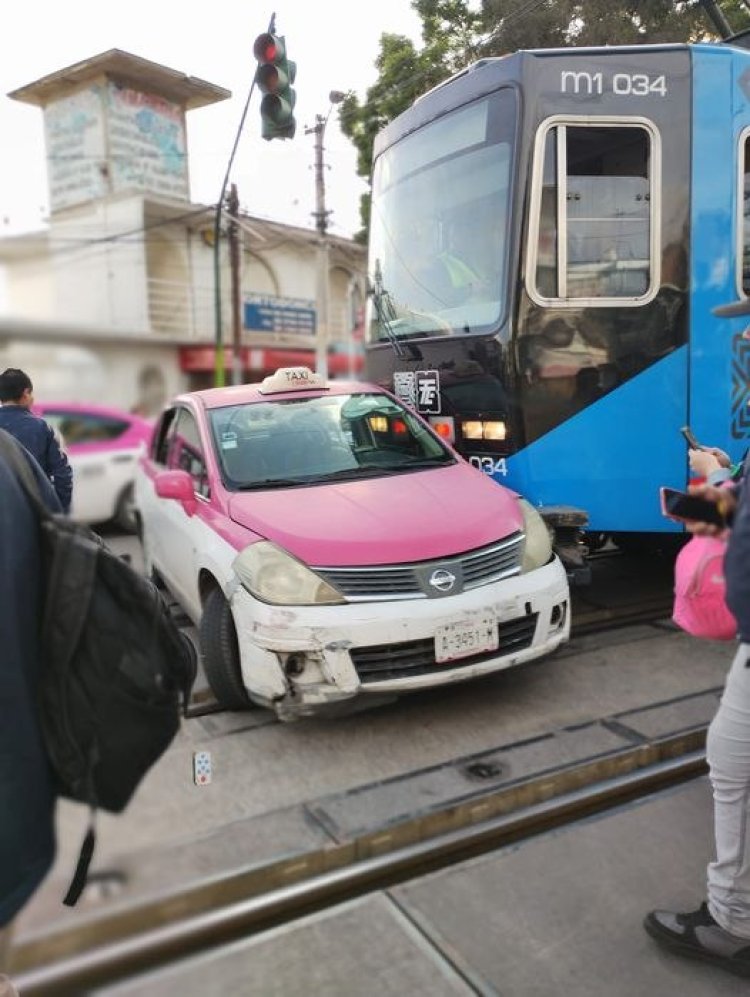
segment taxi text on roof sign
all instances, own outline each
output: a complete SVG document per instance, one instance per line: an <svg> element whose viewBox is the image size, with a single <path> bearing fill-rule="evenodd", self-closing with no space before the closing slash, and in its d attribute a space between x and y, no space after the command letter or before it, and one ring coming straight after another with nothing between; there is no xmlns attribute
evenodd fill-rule
<svg viewBox="0 0 750 997"><path fill-rule="evenodd" d="M274 374L267 377L262 381L259 389L260 393L265 394L303 389L326 389L326 380L306 367L279 368Z"/></svg>

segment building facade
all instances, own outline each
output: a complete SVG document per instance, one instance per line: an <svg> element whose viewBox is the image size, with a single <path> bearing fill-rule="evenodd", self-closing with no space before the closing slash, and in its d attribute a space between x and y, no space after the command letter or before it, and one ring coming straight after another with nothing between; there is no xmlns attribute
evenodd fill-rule
<svg viewBox="0 0 750 997"><path fill-rule="evenodd" d="M235 327L228 243L231 221L223 211L216 245L215 207L190 203L185 112L228 97L229 91L114 49L16 90L9 96L40 106L44 111L50 193L50 226L43 232L0 240L0 262L5 272L6 306L0 321L0 367L20 366L32 373L38 397L53 400L101 401L153 414L173 392L212 384L218 356L223 357L228 381L236 343L242 380L255 380L284 363L313 363L317 337L336 348L328 360L331 374L356 374L362 362L352 333L365 298L365 250L353 241L327 235L323 258L318 232L240 214L235 223L241 323ZM325 329L316 321L321 314L329 316ZM321 279L320 259L326 259L325 279ZM216 268L220 277L217 308Z"/></svg>

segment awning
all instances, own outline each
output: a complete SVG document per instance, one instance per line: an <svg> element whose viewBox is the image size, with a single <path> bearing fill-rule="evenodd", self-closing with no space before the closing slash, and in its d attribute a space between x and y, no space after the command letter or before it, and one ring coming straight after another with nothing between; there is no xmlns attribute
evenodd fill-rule
<svg viewBox="0 0 750 997"><path fill-rule="evenodd" d="M255 373L274 371L281 367L300 366L315 368L315 351L294 349L241 347L242 367L244 371ZM215 369L215 352L213 346L179 347L180 369L185 372L204 373ZM362 352L359 348L350 354L344 353L330 353L328 357L329 373L333 375L360 374L365 363ZM224 348L224 368L229 371L232 367L232 349Z"/></svg>

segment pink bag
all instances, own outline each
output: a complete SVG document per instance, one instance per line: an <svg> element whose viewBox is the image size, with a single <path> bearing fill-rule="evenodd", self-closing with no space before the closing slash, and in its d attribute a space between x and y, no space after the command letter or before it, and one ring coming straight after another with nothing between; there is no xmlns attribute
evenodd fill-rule
<svg viewBox="0 0 750 997"><path fill-rule="evenodd" d="M725 541L713 537L695 536L681 549L675 563L675 599L672 619L681 628L694 636L717 640L733 640L737 634L737 624L725 601L725 583L723 563L726 546Z"/></svg>

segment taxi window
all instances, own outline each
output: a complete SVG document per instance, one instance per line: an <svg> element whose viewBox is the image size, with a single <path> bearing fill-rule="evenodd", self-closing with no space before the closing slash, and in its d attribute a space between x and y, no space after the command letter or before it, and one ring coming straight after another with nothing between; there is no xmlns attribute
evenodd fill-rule
<svg viewBox="0 0 750 997"><path fill-rule="evenodd" d="M76 444L109 442L115 440L126 432L129 427L129 423L122 419L85 413L49 409L44 411L44 419L55 429L59 432L66 444Z"/></svg>
<svg viewBox="0 0 750 997"><path fill-rule="evenodd" d="M210 417L214 446L225 482L231 488L276 487L387 475L453 462L455 458L436 436L411 412L387 394L364 393L255 403L211 410Z"/></svg>
<svg viewBox="0 0 750 997"><path fill-rule="evenodd" d="M151 451L151 456L155 463L166 466L171 445L176 429L176 417L178 413L178 409L172 408L164 412L158 423L152 440Z"/></svg>
<svg viewBox="0 0 750 997"><path fill-rule="evenodd" d="M175 429L169 449L169 467L186 471L193 479L195 491L199 494L208 497L209 491L207 471L199 429L195 417L187 409L181 408L178 413L175 422Z"/></svg>

